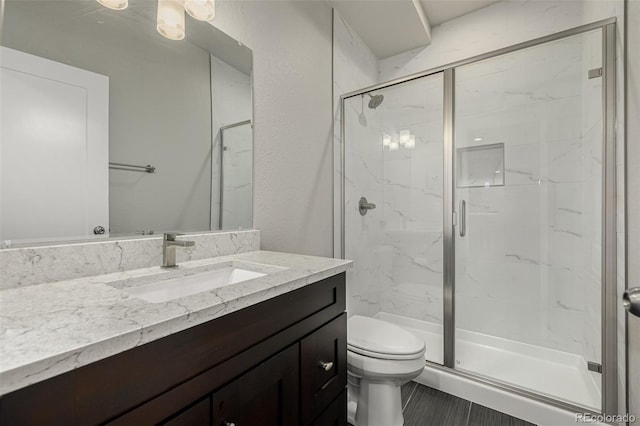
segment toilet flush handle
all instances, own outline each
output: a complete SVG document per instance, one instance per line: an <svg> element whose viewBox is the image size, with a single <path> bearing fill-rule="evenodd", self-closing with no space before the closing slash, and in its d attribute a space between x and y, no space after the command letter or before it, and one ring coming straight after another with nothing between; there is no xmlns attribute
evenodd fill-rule
<svg viewBox="0 0 640 426"><path fill-rule="evenodd" d="M326 371L328 371L332 369L334 364L333 362L326 362L320 361L319 363L319 367Z"/></svg>

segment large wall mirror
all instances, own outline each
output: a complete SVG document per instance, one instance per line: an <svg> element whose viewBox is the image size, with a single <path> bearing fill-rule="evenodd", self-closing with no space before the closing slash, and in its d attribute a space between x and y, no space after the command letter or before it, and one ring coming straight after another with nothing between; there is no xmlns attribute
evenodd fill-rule
<svg viewBox="0 0 640 426"><path fill-rule="evenodd" d="M252 51L207 22L192 19L175 0L129 0L125 10L112 10L93 0L5 0L0 40L0 242L4 247L41 242L155 234L169 231L190 232L252 228L253 159L252 104ZM185 15L185 38L170 41L157 31L158 10L169 3L179 20Z"/></svg>

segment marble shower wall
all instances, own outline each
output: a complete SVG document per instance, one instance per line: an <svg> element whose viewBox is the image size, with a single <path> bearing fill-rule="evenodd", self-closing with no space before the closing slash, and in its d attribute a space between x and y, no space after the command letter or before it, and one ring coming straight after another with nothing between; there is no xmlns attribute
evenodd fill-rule
<svg viewBox="0 0 640 426"><path fill-rule="evenodd" d="M347 307L349 314L373 315L379 309L370 294L375 294L371 285L380 274L376 270L372 271L367 265L380 265L379 259L385 259L377 245L381 239L381 227L370 220L379 213L374 210L364 220L357 211L357 207L353 203L353 197L368 196L373 203L377 201L379 194L368 190L376 187L376 177L380 172L382 151L380 145L372 141L376 136L368 127L369 122L375 125L374 111L368 109L363 99L359 98L348 102L345 114L354 126L348 137L347 147L363 147L373 170L367 170L365 162L356 163L352 161L349 165L358 164L357 172L346 180L345 189L351 194L346 216L351 221L346 224L348 235L346 240L349 247L345 254L345 259L357 259L352 269L347 272ZM378 59L334 8L333 13L333 85L334 109L334 256L341 257L341 215L340 211L341 195L341 153L340 134L341 128L340 95L377 83L378 75ZM361 125L361 112L366 121L367 126Z"/></svg>
<svg viewBox="0 0 640 426"><path fill-rule="evenodd" d="M349 278L351 313L373 315L380 311L438 323L442 323L443 231L443 133L443 79L441 74L376 92L384 96L384 102L374 110L367 108L367 101L358 96L345 100L345 168L346 172L345 191L346 257L357 260ZM396 151L383 146L384 134L399 140L400 131L408 131L415 139L415 147L410 148L400 145ZM363 217L358 210L358 201L363 196L377 206Z"/></svg>
<svg viewBox="0 0 640 426"><path fill-rule="evenodd" d="M124 271L162 265L162 236L149 238L138 238L35 247L6 249L0 250L0 289L5 289ZM260 250L260 230L191 234L186 235L180 238L195 241L195 246L177 250L178 262L228 255Z"/></svg>
<svg viewBox="0 0 640 426"><path fill-rule="evenodd" d="M383 199L383 163L382 130L378 111L369 109L365 100L360 96L345 100L345 139L346 143L345 150L345 259L357 259L358 266L354 266L347 277L349 283L347 296L350 303L347 308L351 314L372 315L379 310L378 303L379 282L383 278L391 275L388 264L385 260L387 248L383 244L383 232L384 220L381 207ZM359 212L359 199L366 196L367 201L377 205L376 209L370 210L363 217Z"/></svg>
<svg viewBox="0 0 640 426"><path fill-rule="evenodd" d="M383 132L397 138L403 129L415 137L415 148L408 148L401 146L396 150L383 149L382 185L383 199L380 212L383 218L380 265L386 265L374 286L380 311L425 321L442 324L443 309L443 80L442 73L384 89L385 100L379 108Z"/></svg>

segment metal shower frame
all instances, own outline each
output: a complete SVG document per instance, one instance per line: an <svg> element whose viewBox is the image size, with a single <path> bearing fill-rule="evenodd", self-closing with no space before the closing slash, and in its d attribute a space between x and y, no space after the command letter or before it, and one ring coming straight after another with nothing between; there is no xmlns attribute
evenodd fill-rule
<svg viewBox="0 0 640 426"><path fill-rule="evenodd" d="M345 100L360 95L440 73L444 76L444 215L443 232L444 268L443 278L444 319L444 365L428 362L429 367L439 369L538 401L575 412L588 412L596 414L616 414L618 410L617 301L616 169L616 18L609 18L490 52L341 95L340 100L340 238L340 257L344 259L345 247ZM602 101L603 144L602 233L602 293L601 330L602 394L601 412L555 399L490 378L455 369L455 252L454 223L455 205L453 177L454 167L454 108L455 68L465 65L599 29L602 33Z"/></svg>

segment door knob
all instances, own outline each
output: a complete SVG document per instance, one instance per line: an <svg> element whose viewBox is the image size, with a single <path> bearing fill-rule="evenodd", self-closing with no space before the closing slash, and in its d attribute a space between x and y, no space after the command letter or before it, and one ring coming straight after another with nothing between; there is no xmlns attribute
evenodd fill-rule
<svg viewBox="0 0 640 426"><path fill-rule="evenodd" d="M623 304L626 310L630 313L640 318L640 287L630 288L630 289L626 290L623 296Z"/></svg>

